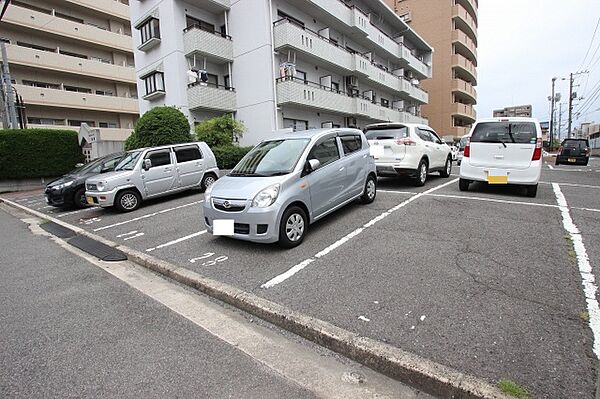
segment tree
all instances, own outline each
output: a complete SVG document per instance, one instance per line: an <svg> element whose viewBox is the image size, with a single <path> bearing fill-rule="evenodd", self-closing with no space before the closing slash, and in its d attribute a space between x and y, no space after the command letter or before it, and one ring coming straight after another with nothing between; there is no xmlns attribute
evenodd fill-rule
<svg viewBox="0 0 600 399"><path fill-rule="evenodd" d="M189 142L193 141L193 137L190 131L190 126L188 121L184 114L174 107L166 106L162 106L153 108L147 112L137 121L134 132L127 140L125 146L127 150L138 148Z"/></svg>
<svg viewBox="0 0 600 399"><path fill-rule="evenodd" d="M245 131L245 127L241 121L236 120L230 115L225 114L219 117L214 117L200 122L196 127L196 133L198 140L206 142L210 148L231 145L239 139Z"/></svg>

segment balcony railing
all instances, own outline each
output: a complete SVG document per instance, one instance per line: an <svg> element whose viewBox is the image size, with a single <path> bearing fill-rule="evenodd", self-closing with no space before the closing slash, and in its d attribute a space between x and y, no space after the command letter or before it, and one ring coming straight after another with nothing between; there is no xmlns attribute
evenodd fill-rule
<svg viewBox="0 0 600 399"><path fill-rule="evenodd" d="M457 19L454 24L458 27L466 30L466 33L470 35L473 41L477 42L477 25L475 21L467 11L467 10L462 7L462 5L457 4L452 7L452 18ZM463 23L459 23L460 20Z"/></svg>
<svg viewBox="0 0 600 399"><path fill-rule="evenodd" d="M452 114L455 115L468 119L474 122L476 120L477 116L476 112L473 107L472 105L468 105L460 103L453 103L451 108L452 110Z"/></svg>
<svg viewBox="0 0 600 399"><path fill-rule="evenodd" d="M359 94L354 94L350 95L342 91L316 83L297 78L289 77L284 77L276 79L277 85L277 92L278 104L282 105L291 104L323 110L346 115L353 115L379 121L406 122L413 117L423 120L422 118L408 113L401 109L392 107L389 103L384 104L379 101L374 101L367 97Z"/></svg>
<svg viewBox="0 0 600 399"><path fill-rule="evenodd" d="M90 9L125 20L129 21L130 18L129 13L129 5L119 1L113 0L65 0L69 3L75 5L82 6L82 5Z"/></svg>
<svg viewBox="0 0 600 399"><path fill-rule="evenodd" d="M459 4L463 6L469 13L473 18L475 22L477 26L477 16L478 6L475 0L455 0L454 4Z"/></svg>
<svg viewBox="0 0 600 399"><path fill-rule="evenodd" d="M191 110L198 109L205 109L218 111L233 112L236 110L236 96L235 89L231 87L205 82L197 82L188 84L187 94L188 98L188 103Z"/></svg>
<svg viewBox="0 0 600 399"><path fill-rule="evenodd" d="M198 24L188 26L184 30L184 51L186 55L190 55L196 53L208 56L222 62L233 62L233 44L230 36L216 31L211 31L201 28Z"/></svg>
<svg viewBox="0 0 600 399"><path fill-rule="evenodd" d="M469 36L460 30L456 29L452 31L452 41L456 44L454 45L462 47L468 56L467 58L471 59L475 64L477 61L477 48L475 44Z"/></svg>
<svg viewBox="0 0 600 399"><path fill-rule="evenodd" d="M123 82L131 84L136 84L135 70L133 67L116 65L98 61L47 51L34 49L16 45L7 45L8 58L11 63L31 67L75 74L79 75Z"/></svg>
<svg viewBox="0 0 600 399"><path fill-rule="evenodd" d="M472 81L476 84L477 78L477 74L475 65L469 60L463 56L459 54L452 55L452 67L458 67L467 74Z"/></svg>
<svg viewBox="0 0 600 399"><path fill-rule="evenodd" d="M468 82L461 79L453 79L452 82L452 90L454 91L458 91L466 95L470 98L472 99L474 105L476 102L477 94L475 88Z"/></svg>
<svg viewBox="0 0 600 399"><path fill-rule="evenodd" d="M37 29L44 34L52 34L71 39L75 39L84 41L101 46L120 50L128 53L132 53L132 37L102 29L91 25L73 21L55 16L52 9L47 13L26 8L15 5L11 5L7 10L6 14L3 19L4 24L5 23Z"/></svg>
<svg viewBox="0 0 600 399"><path fill-rule="evenodd" d="M13 85L26 104L50 106L54 107L83 109L118 113L139 114L138 100L133 98L99 95L88 93L74 92L65 90L49 88L36 87L19 84Z"/></svg>

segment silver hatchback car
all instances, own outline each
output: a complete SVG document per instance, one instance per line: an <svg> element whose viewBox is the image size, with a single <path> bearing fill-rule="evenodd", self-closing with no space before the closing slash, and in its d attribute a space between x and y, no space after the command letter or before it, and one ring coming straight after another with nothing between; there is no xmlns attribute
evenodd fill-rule
<svg viewBox="0 0 600 399"><path fill-rule="evenodd" d="M363 133L357 129L311 129L310 130L288 134L261 142L246 155L227 176L221 178L208 188L205 194L204 213L207 230L214 235L225 235L244 240L269 243L278 242L284 247L290 248L298 245L303 241L309 225L358 198L364 203L372 203L376 196L376 166L369 152L369 146Z"/></svg>

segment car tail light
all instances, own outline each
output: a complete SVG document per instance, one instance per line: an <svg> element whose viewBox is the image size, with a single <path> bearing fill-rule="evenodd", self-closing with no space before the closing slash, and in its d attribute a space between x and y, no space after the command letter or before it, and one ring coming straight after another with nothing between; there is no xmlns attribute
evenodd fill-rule
<svg viewBox="0 0 600 399"><path fill-rule="evenodd" d="M470 138L468 138L464 148L463 155L463 157L467 157L466 158L470 157Z"/></svg>
<svg viewBox="0 0 600 399"><path fill-rule="evenodd" d="M536 146L532 157L532 161L536 161L541 159L542 153L542 140L541 138L537 138L536 142Z"/></svg>
<svg viewBox="0 0 600 399"><path fill-rule="evenodd" d="M410 138L402 138L400 139L396 139L395 142L397 145L416 146L416 142Z"/></svg>

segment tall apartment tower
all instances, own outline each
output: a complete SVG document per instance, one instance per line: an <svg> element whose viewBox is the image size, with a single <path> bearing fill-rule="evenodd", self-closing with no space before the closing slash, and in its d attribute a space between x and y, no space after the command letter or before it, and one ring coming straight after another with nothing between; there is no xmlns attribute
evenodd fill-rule
<svg viewBox="0 0 600 399"><path fill-rule="evenodd" d="M130 134L139 115L128 0L12 0L0 24L0 36L6 44L10 70L16 92L22 97L25 104L28 127L44 127L67 128L79 131L83 124L95 134L93 140L122 143Z"/></svg>
<svg viewBox="0 0 600 399"><path fill-rule="evenodd" d="M421 106L427 103L429 96L421 87L421 82L431 76L431 47L418 35L382 0L146 0L131 2L131 9L140 109L142 113L157 105L175 105L186 114L192 124L206 118L227 113L244 122L247 128L241 144L253 144L283 129L299 130L326 127L360 127L373 122L427 122L420 115Z"/></svg>
<svg viewBox="0 0 600 399"><path fill-rule="evenodd" d="M429 93L429 103L422 108L423 115L428 118L430 124L439 134L459 137L467 133L470 126L476 119L476 113L473 107L476 103L477 68L477 20L478 0L386 0L391 7L434 48L433 63L433 78L423 82L423 86Z"/></svg>

